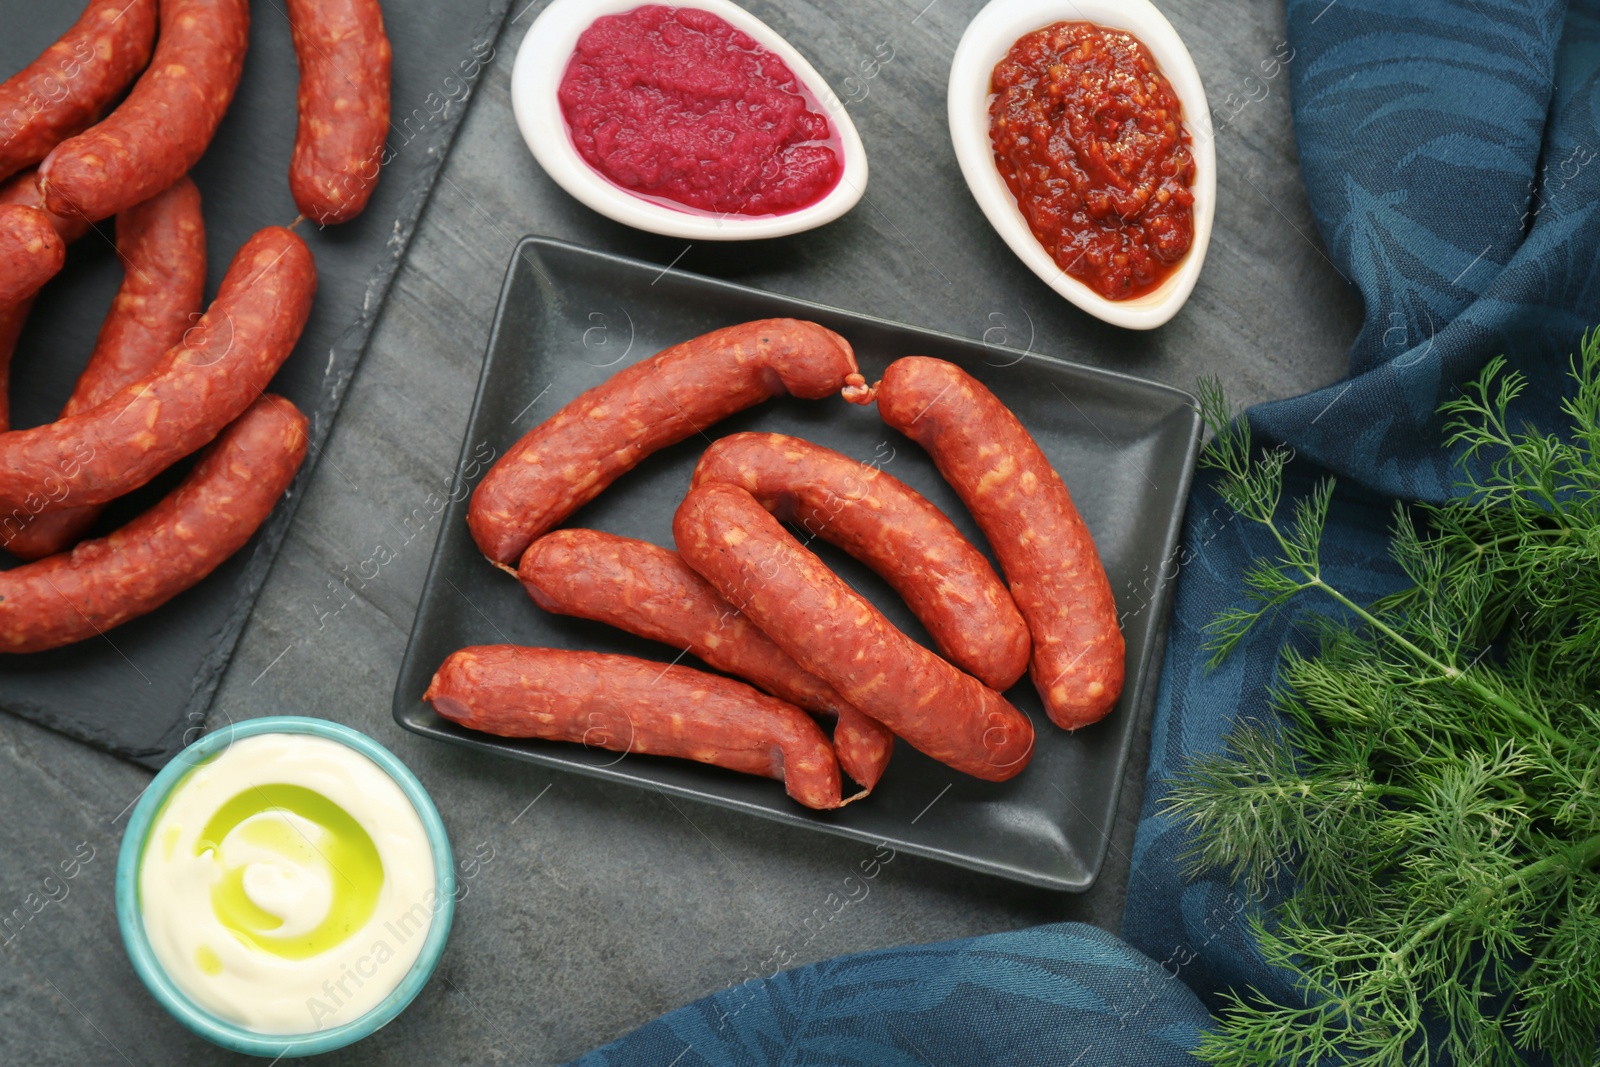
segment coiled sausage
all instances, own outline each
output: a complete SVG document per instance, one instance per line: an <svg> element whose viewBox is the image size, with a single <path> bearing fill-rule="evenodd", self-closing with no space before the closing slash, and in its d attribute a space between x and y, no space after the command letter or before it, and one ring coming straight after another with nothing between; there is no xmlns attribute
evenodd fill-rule
<svg viewBox="0 0 1600 1067"><path fill-rule="evenodd" d="M0 178L42 160L59 142L84 130L98 119L148 63L154 42L157 20L157 0L92 0L75 24L38 58L0 85Z"/></svg>
<svg viewBox="0 0 1600 1067"><path fill-rule="evenodd" d="M0 184L0 204L15 204L37 208L45 212L63 241L70 243L88 231L89 223L78 216L58 216L46 211L36 181L36 172L30 169L16 175ZM14 351L33 305L33 298L29 297L17 303L0 306L0 433L10 428L9 409L9 370Z"/></svg>
<svg viewBox="0 0 1600 1067"><path fill-rule="evenodd" d="M51 277L59 271L64 263L65 245L46 213L31 207L7 204L0 206L0 307L12 306L30 297Z"/></svg>
<svg viewBox="0 0 1600 1067"><path fill-rule="evenodd" d="M37 182L37 170L29 169L12 176L0 184L0 204L15 204L36 208L46 214L63 241L70 244L88 232L91 224L81 216L74 214L60 215L50 211L46 206Z"/></svg>

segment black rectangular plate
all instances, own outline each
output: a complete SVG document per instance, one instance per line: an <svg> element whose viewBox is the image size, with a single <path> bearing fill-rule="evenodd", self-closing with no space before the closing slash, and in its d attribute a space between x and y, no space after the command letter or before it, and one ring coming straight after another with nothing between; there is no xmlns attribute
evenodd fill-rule
<svg viewBox="0 0 1600 1067"><path fill-rule="evenodd" d="M278 551L464 110L471 82L462 76L484 71L511 0L384 0L384 16L393 51L391 158L364 213L350 223L321 230L303 221L297 228L314 252L319 276L317 297L296 349L270 385L311 418L311 450L290 492L247 546L197 585L154 612L99 637L53 651L0 657L0 704L5 710L149 766L159 766L200 733L217 687ZM207 234L209 296L244 240L262 226L290 224L298 215L286 179L295 137L298 72L282 4L253 3L249 49L236 96L206 153L190 173L201 191ZM12 362L12 425L24 428L56 419L87 359L122 275L109 219L72 246L65 271L42 290ZM78 18L83 2L42 3L0 0L0 78L28 64ZM128 521L172 487L180 468L110 505L93 532L96 536Z"/></svg>
<svg viewBox="0 0 1600 1067"><path fill-rule="evenodd" d="M1159 670L1156 647L1167 616L1168 577L1198 446L1200 422L1194 398L1168 386L828 307L532 236L521 243L508 270L458 468L459 484L446 512L398 680L393 715L402 726L427 736L557 768L635 784L788 823L900 849L1040 886L1081 892L1091 886L1103 862L1125 762ZM885 778L871 797L836 812L810 812L788 799L779 783L690 762L491 737L446 722L420 701L433 672L448 654L470 644L501 643L594 650L672 661L673 650L592 622L551 615L536 609L517 582L488 563L473 545L465 520L470 480L481 475L483 457L497 455L583 390L671 344L738 321L781 316L816 320L851 341L869 382L897 357L916 353L952 360L976 375L1017 413L1065 479L1100 548L1121 611L1128 650L1128 680L1120 704L1104 722L1071 734L1051 726L1027 678L1006 695L1040 727L1033 763L1013 781L996 785L962 776L899 742ZM786 432L878 465L929 497L980 547L988 547L968 513L921 449L880 422L875 408L782 398L735 416L709 430L711 437L742 430ZM672 546L671 518L709 437L696 437L651 456L567 522ZM818 553L905 632L927 645L927 633L882 580L829 545Z"/></svg>

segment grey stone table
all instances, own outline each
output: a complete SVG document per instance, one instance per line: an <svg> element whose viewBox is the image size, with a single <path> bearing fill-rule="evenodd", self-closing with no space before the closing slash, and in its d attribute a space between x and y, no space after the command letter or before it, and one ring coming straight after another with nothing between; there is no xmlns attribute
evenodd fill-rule
<svg viewBox="0 0 1600 1067"><path fill-rule="evenodd" d="M904 855L882 870L869 895L811 936L802 924L871 849L644 792L489 758L408 735L390 721L390 698L473 392L501 279L516 239L533 232L967 336L990 338L1187 387L1216 373L1239 403L1298 393L1338 378L1361 307L1322 252L1298 173L1284 72L1268 78L1285 32L1280 0L1159 0L1199 64L1218 121L1219 207L1208 263L1190 303L1171 325L1148 335L1115 330L1080 313L1035 280L992 231L963 186L945 128L944 86L955 43L983 0L752 0L748 6L800 47L849 104L874 168L866 199L841 221L803 236L746 245L693 244L635 233L587 211L547 180L519 139L509 106L509 76L516 47L544 0L510 18L300 511L217 697L216 722L284 712L328 717L373 734L413 767L439 804L459 857L481 856L437 974L406 1013L368 1041L323 1059L325 1063L559 1063L676 1006L749 977L784 944L800 963L858 950L991 932L1069 918L1117 930L1144 770L1143 741L1128 774L1102 880L1083 896L1051 894ZM92 858L58 899L0 945L0 1061L19 1064L210 1064L231 1059L169 1020L140 986L120 947L111 893L119 831L149 772L0 714L0 913L11 912L59 861L92 849ZM382 545L395 555L370 582L344 581Z"/></svg>

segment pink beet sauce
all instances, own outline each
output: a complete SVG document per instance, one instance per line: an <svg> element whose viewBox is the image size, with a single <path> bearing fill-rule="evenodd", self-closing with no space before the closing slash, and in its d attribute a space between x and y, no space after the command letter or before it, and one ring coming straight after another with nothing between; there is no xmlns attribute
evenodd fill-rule
<svg viewBox="0 0 1600 1067"><path fill-rule="evenodd" d="M837 185L843 171L840 138L815 97L780 58L714 14L699 9L650 5L597 19L580 37L560 83L559 101L576 149L589 165L614 184L646 200L706 213L751 216L787 214L817 203Z"/></svg>

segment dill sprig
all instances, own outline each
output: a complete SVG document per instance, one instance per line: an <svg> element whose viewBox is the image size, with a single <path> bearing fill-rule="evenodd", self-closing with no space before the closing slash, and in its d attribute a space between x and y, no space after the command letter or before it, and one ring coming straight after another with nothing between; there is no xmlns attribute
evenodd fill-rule
<svg viewBox="0 0 1600 1067"><path fill-rule="evenodd" d="M1303 595L1323 598L1312 619L1315 653L1285 650L1272 696L1273 720L1236 723L1222 753L1193 760L1176 781L1165 808L1193 829L1192 869L1221 871L1263 902L1250 927L1267 960L1295 975L1304 1005L1276 1005L1254 991L1231 995L1197 1054L1216 1064L1519 1064L1540 1051L1558 1065L1600 1063L1600 402L1600 336L1589 334L1569 369L1576 391L1563 405L1567 432L1553 435L1513 421L1511 408L1527 382L1496 359L1460 397L1444 405L1449 445L1461 447L1462 493L1446 504L1396 508L1391 551L1409 585L1370 605L1357 602L1324 579L1319 550L1334 486L1324 480L1280 518L1287 450L1254 448L1247 420L1234 418L1214 381L1202 388L1202 410L1215 436L1202 457L1229 508L1267 531L1275 548L1246 569L1247 605L1222 612L1206 629L1215 664L1263 619Z"/></svg>

